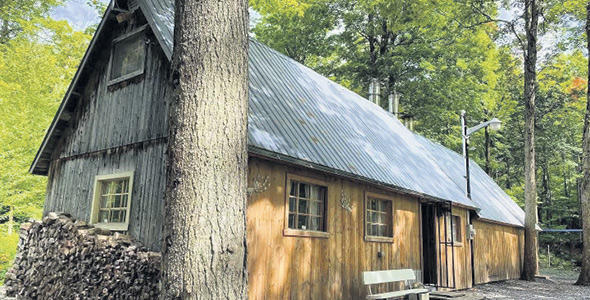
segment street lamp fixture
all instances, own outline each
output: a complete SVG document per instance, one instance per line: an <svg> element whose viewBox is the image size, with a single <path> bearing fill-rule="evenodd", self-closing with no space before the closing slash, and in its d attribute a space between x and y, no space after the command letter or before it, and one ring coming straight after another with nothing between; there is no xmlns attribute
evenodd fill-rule
<svg viewBox="0 0 590 300"><path fill-rule="evenodd" d="M502 122L499 119L495 118L470 128L467 128L466 123L466 119L465 115L466 113L463 109L461 112L462 135L463 151L463 155L465 162L465 168L466 190L466 196L471 199L470 175L469 168L469 139L472 134L481 129L488 127L492 130L500 130Z"/></svg>

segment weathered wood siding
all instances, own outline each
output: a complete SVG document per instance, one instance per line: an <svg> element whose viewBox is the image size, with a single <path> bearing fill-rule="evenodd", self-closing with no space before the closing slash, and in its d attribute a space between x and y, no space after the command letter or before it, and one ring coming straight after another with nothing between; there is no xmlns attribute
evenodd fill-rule
<svg viewBox="0 0 590 300"><path fill-rule="evenodd" d="M101 36L90 63L84 71L83 85L75 89L79 94L79 98L56 149L52 155L44 212L55 211L65 211L80 219L88 221L90 217L95 176L130 171L134 171L134 177L129 228L129 234L140 240L151 249L156 250L160 248L161 225L163 198L165 183L165 157L167 126L167 80L169 69L169 63L148 26L145 31L146 41L146 57L144 74L124 82L108 86L108 74L112 40L117 37L133 31L146 24L142 15L138 12L134 23L123 22L119 24L113 18L107 26L109 34Z"/></svg>
<svg viewBox="0 0 590 300"><path fill-rule="evenodd" d="M475 282L477 284L510 279L515 279L519 278L521 273L524 238L523 230L519 228L496 224L479 220L474 220L474 227L476 231L474 242Z"/></svg>
<svg viewBox="0 0 590 300"><path fill-rule="evenodd" d="M249 165L249 187L257 177L269 177L270 185L267 190L251 195L248 200L247 225L249 288L249 299L364 299L367 292L362 283L361 272L371 270L379 270L409 268L416 270L421 270L419 201L410 197L384 191L368 185L326 175L312 171L288 166L251 157ZM284 236L286 177L288 173L318 179L328 183L328 192L327 219L329 238L289 237ZM365 242L364 237L364 195L366 191L394 197L394 243ZM346 210L341 206L342 192L348 195L352 208L352 213ZM383 258L378 257L379 251L383 252Z"/></svg>
<svg viewBox="0 0 590 300"><path fill-rule="evenodd" d="M92 64L92 72L85 83L81 97L67 128L52 158L64 158L87 153L122 146L167 136L167 80L169 69L169 63L155 39L146 28L147 39L151 41L146 44L146 60L144 74L120 84L108 86L108 70L110 55L110 47L112 39L104 41L105 46L102 51L98 51L95 60ZM125 28L118 28L113 37L135 30L137 25Z"/></svg>
<svg viewBox="0 0 590 300"><path fill-rule="evenodd" d="M155 141L144 147L136 147L120 148L110 153L99 153L68 160L55 161L50 170L47 193L47 199L44 209L45 213L52 211L63 211L71 214L75 218L88 221L90 217L95 176L134 171L129 228L129 234L138 239L152 250L160 250L161 226L163 206L163 196L165 185L165 157L166 143L162 141Z"/></svg>

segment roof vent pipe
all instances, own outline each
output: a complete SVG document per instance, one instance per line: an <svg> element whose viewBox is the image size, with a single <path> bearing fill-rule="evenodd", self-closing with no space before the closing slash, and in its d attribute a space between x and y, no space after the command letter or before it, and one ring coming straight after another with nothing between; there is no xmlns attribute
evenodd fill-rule
<svg viewBox="0 0 590 300"><path fill-rule="evenodd" d="M388 111L393 114L397 117L399 117L399 97L400 95L396 92L395 91L391 94L389 94L388 99Z"/></svg>
<svg viewBox="0 0 590 300"><path fill-rule="evenodd" d="M369 90L369 101L370 101L378 105L380 105L380 83L378 79L376 78L372 78L370 83Z"/></svg>

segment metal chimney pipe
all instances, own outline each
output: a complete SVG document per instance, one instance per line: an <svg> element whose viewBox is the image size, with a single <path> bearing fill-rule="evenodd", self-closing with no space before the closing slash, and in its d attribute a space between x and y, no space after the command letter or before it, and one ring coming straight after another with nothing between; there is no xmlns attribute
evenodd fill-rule
<svg viewBox="0 0 590 300"><path fill-rule="evenodd" d="M394 90L393 107L393 113L397 118L399 115L399 101L400 95L395 91Z"/></svg>
<svg viewBox="0 0 590 300"><path fill-rule="evenodd" d="M376 78L372 78L370 83L369 90L369 100L374 103L378 105L380 105L380 83L378 79Z"/></svg>
<svg viewBox="0 0 590 300"><path fill-rule="evenodd" d="M395 115L394 110L393 104L394 102L394 94L389 94L388 99L388 109L389 113L391 113Z"/></svg>

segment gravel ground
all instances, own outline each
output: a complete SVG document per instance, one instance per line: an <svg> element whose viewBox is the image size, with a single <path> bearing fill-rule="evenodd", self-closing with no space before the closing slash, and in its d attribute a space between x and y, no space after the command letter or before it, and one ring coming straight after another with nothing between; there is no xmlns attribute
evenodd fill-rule
<svg viewBox="0 0 590 300"><path fill-rule="evenodd" d="M11 300L15 298L10 298L5 296L5 289L4 285L0 285L0 300Z"/></svg>
<svg viewBox="0 0 590 300"><path fill-rule="evenodd" d="M516 280L486 284L477 286L471 290L475 294L484 296L488 299L500 299L504 300L513 299L539 299L548 300L552 299L567 300L590 299L590 287L573 286L574 280L554 278L550 280L543 279L539 279L535 282Z"/></svg>
<svg viewBox="0 0 590 300"><path fill-rule="evenodd" d="M573 286L575 280L568 278L554 278L550 280L540 279L536 282L531 282L515 280L480 285L468 291L463 291L470 295L484 296L486 299L517 300L525 299L530 300L538 299L545 300L571 300L590 299L590 287ZM0 300L12 300L15 298L9 298L5 296L5 290L4 286L0 286Z"/></svg>

